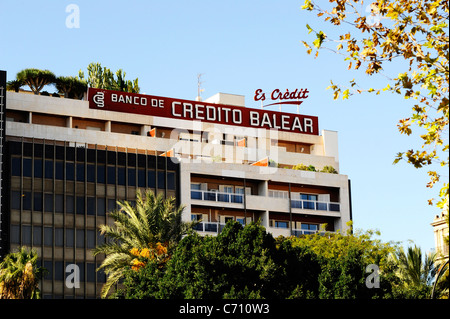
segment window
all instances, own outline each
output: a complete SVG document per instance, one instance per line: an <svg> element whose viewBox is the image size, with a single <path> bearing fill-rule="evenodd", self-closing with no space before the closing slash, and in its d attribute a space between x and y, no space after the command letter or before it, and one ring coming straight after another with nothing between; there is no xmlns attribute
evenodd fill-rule
<svg viewBox="0 0 450 319"><path fill-rule="evenodd" d="M43 200L42 197L42 193L36 192L33 194L34 204L33 202L33 207L34 211L42 211L42 204Z"/></svg>
<svg viewBox="0 0 450 319"><path fill-rule="evenodd" d="M275 221L275 227L278 228L289 228L289 225L287 221Z"/></svg>
<svg viewBox="0 0 450 319"><path fill-rule="evenodd" d="M11 243L15 244L19 244L20 242L20 226L18 225L11 225L10 228L11 234L10 232L10 237Z"/></svg>
<svg viewBox="0 0 450 319"><path fill-rule="evenodd" d="M76 248L84 248L85 240L84 236L85 234L85 230L83 229L77 229L76 232Z"/></svg>
<svg viewBox="0 0 450 319"><path fill-rule="evenodd" d="M59 180L63 180L64 176L64 166L62 161L56 161L55 164L55 179Z"/></svg>
<svg viewBox="0 0 450 319"><path fill-rule="evenodd" d="M87 197L87 215L95 215L95 201L96 203L95 197Z"/></svg>
<svg viewBox="0 0 450 319"><path fill-rule="evenodd" d="M96 248L95 247L95 236L96 238L95 230L87 230L87 248L90 249Z"/></svg>
<svg viewBox="0 0 450 319"><path fill-rule="evenodd" d="M70 162L66 162L66 180L74 180L74 163Z"/></svg>
<svg viewBox="0 0 450 319"><path fill-rule="evenodd" d="M95 182L95 166L92 164L88 164L87 167L87 182Z"/></svg>
<svg viewBox="0 0 450 319"><path fill-rule="evenodd" d="M22 197L23 210L31 210L31 202L32 204L31 192L23 192Z"/></svg>
<svg viewBox="0 0 450 319"><path fill-rule="evenodd" d="M43 170L42 161L41 159L34 159L34 177L37 178L42 178L43 174L42 173Z"/></svg>
<svg viewBox="0 0 450 319"><path fill-rule="evenodd" d="M74 230L69 228L67 228L66 231L66 247L74 247Z"/></svg>
<svg viewBox="0 0 450 319"><path fill-rule="evenodd" d="M155 171L153 170L148 170L147 175L148 173L148 187L151 188L155 188Z"/></svg>
<svg viewBox="0 0 450 319"><path fill-rule="evenodd" d="M76 165L76 169L77 181L84 181L85 179L85 165L81 163L77 163Z"/></svg>
<svg viewBox="0 0 450 319"><path fill-rule="evenodd" d="M304 230L308 230L317 231L319 229L319 225L318 224L314 224L302 223L301 225L301 229Z"/></svg>
<svg viewBox="0 0 450 319"><path fill-rule="evenodd" d="M76 199L76 213L82 215L85 213L85 198L82 196L77 196Z"/></svg>
<svg viewBox="0 0 450 319"><path fill-rule="evenodd" d="M22 228L22 245L31 245L31 225L23 225Z"/></svg>
<svg viewBox="0 0 450 319"><path fill-rule="evenodd" d="M64 207L64 202L63 204L64 199L64 195L60 194L56 194L55 197L55 212L58 213L63 213Z"/></svg>
<svg viewBox="0 0 450 319"><path fill-rule="evenodd" d="M117 206L115 199L109 199L107 200L108 204L108 212L110 212L116 210Z"/></svg>
<svg viewBox="0 0 450 319"><path fill-rule="evenodd" d="M50 260L44 260L44 267L47 271L45 274L44 279L48 280L52 280L53 276L53 262Z"/></svg>
<svg viewBox="0 0 450 319"><path fill-rule="evenodd" d="M274 190L269 190L269 197L279 198L283 198L287 199L289 198L289 194L288 191Z"/></svg>
<svg viewBox="0 0 450 319"><path fill-rule="evenodd" d="M64 279L65 270L64 266L64 262L62 261L55 261L55 280L59 281L63 281Z"/></svg>
<svg viewBox="0 0 450 319"><path fill-rule="evenodd" d="M143 169L139 169L138 172L138 187L146 187L145 175L145 170Z"/></svg>
<svg viewBox="0 0 450 319"><path fill-rule="evenodd" d="M13 157L11 161L11 172L12 176L20 176L21 174L21 158L15 157Z"/></svg>
<svg viewBox="0 0 450 319"><path fill-rule="evenodd" d="M202 220L202 214L191 214L191 221L198 221Z"/></svg>
<svg viewBox="0 0 450 319"><path fill-rule="evenodd" d="M63 228L55 228L55 246L60 247L62 247L64 245Z"/></svg>
<svg viewBox="0 0 450 319"><path fill-rule="evenodd" d="M66 198L66 213L73 214L74 212L74 197L70 195L67 195Z"/></svg>
<svg viewBox="0 0 450 319"><path fill-rule="evenodd" d="M128 186L136 186L136 169L134 168L128 168Z"/></svg>
<svg viewBox="0 0 450 319"><path fill-rule="evenodd" d="M300 196L303 201L303 208L306 209L315 209L315 205L317 200L318 200L318 195L306 194L300 194Z"/></svg>
<svg viewBox="0 0 450 319"><path fill-rule="evenodd" d="M11 209L21 210L20 209L21 197L21 193L18 191L12 191L11 194Z"/></svg>
<svg viewBox="0 0 450 319"><path fill-rule="evenodd" d="M40 226L33 226L33 245L39 246L42 245L42 227Z"/></svg>
<svg viewBox="0 0 450 319"><path fill-rule="evenodd" d="M52 246L53 244L53 228L51 227L44 227L44 245L47 246Z"/></svg>
<svg viewBox="0 0 450 319"><path fill-rule="evenodd" d="M164 189L165 187L165 172L163 171L158 171L158 188L160 189Z"/></svg>
<svg viewBox="0 0 450 319"><path fill-rule="evenodd" d="M125 185L125 168L123 167L118 167L117 172L117 181L118 185Z"/></svg>
<svg viewBox="0 0 450 319"><path fill-rule="evenodd" d="M53 212L53 194L44 194L44 208L45 212Z"/></svg>
<svg viewBox="0 0 450 319"><path fill-rule="evenodd" d="M98 165L97 168L97 183L105 183L105 165Z"/></svg>
<svg viewBox="0 0 450 319"><path fill-rule="evenodd" d="M86 264L87 270L86 268L87 274L87 282L95 282L96 273L95 269L95 263L88 263Z"/></svg>
<svg viewBox="0 0 450 319"><path fill-rule="evenodd" d="M116 176L115 167L111 166L108 166L107 171L107 180L108 184L115 184L116 182Z"/></svg>
<svg viewBox="0 0 450 319"><path fill-rule="evenodd" d="M100 197L98 198L97 199L97 215L101 216L105 216L106 211L105 206L105 198Z"/></svg>
<svg viewBox="0 0 450 319"><path fill-rule="evenodd" d="M52 179L53 179L53 161L49 160L46 160L45 163L45 178Z"/></svg>
<svg viewBox="0 0 450 319"><path fill-rule="evenodd" d="M167 188L170 190L175 190L175 184L176 186L175 177L175 173L173 172L167 172Z"/></svg>
<svg viewBox="0 0 450 319"><path fill-rule="evenodd" d="M26 177L31 177L32 175L32 160L29 158L23 158L23 176Z"/></svg>

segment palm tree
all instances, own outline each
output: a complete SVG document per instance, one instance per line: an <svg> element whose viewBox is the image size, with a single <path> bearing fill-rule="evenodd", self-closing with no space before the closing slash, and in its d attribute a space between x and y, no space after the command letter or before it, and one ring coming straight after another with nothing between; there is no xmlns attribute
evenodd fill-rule
<svg viewBox="0 0 450 319"><path fill-rule="evenodd" d="M17 80L12 80L7 82L7 89L8 91L12 91L19 92L20 88L25 84L23 81L19 80L15 79Z"/></svg>
<svg viewBox="0 0 450 319"><path fill-rule="evenodd" d="M136 198L136 204L134 205L127 201L118 201L120 208L110 213L114 221L114 226L102 225L100 227L101 234L105 235L108 240L103 244L95 248L93 252L94 256L103 253L107 256L106 257L98 270L104 268L105 272L108 277L106 282L102 290L102 298L106 297L111 287L119 281L124 275L126 270L132 268L132 263L136 256L136 250L150 249L151 250L163 243L169 254L182 237L192 231L193 224L181 221L181 217L184 207L176 207L175 202L175 198L164 199L162 194L155 196L152 190L148 189L143 194L138 190Z"/></svg>
<svg viewBox="0 0 450 319"><path fill-rule="evenodd" d="M26 249L25 247L21 247L17 252L11 253L5 256L4 260L0 264L0 299L40 299L40 293L38 287L38 282L43 274L43 267L36 268L37 255L36 251Z"/></svg>
<svg viewBox="0 0 450 319"><path fill-rule="evenodd" d="M64 98L70 98L81 99L87 90L87 82L77 77L69 76L60 76L55 79L55 84L57 89L60 94L64 94Z"/></svg>
<svg viewBox="0 0 450 319"><path fill-rule="evenodd" d="M47 70L43 70L30 68L18 72L16 78L29 86L32 91L37 95L42 89L46 85L51 84L55 82L55 75L51 71Z"/></svg>
<svg viewBox="0 0 450 319"><path fill-rule="evenodd" d="M410 288L430 288L436 275L436 269L435 265L436 257L436 253L429 253L423 257L421 249L415 245L412 247L408 247L406 254L404 249L400 248L397 253L390 255L397 267L396 274L400 279L405 287Z"/></svg>

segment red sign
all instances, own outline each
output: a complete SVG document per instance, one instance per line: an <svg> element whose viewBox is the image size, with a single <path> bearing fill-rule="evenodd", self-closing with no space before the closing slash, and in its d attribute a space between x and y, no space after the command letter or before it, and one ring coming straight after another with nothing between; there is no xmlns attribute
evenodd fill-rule
<svg viewBox="0 0 450 319"><path fill-rule="evenodd" d="M306 134L319 135L318 128L318 118L314 116L302 115L242 107L229 105L208 103L202 102L155 96L99 89L89 88L88 93L89 107L93 109L99 109L107 111L125 112L160 117L165 117L183 120L193 120L228 125L233 125L258 128L271 129Z"/></svg>
<svg viewBox="0 0 450 319"><path fill-rule="evenodd" d="M281 100L277 102L265 105L263 107L274 105L281 105L288 104L295 105L299 105L304 101L299 101L299 99L305 99L309 96L307 94L309 93L308 89L296 89L293 91L289 91L288 89L283 93L278 89L274 89L270 95L270 99L273 101ZM254 97L254 101L266 101L266 94L260 89L256 89Z"/></svg>

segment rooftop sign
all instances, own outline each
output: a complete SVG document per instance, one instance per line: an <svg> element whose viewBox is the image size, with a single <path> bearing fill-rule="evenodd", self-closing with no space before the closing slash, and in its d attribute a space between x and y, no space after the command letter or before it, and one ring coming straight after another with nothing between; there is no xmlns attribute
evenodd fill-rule
<svg viewBox="0 0 450 319"><path fill-rule="evenodd" d="M111 111L131 113L184 120L193 120L228 125L233 125L258 128L271 129L276 129L283 131L315 135L319 135L318 128L318 118L314 116L303 115L242 107L229 105L209 103L171 98L139 94L99 89L89 88L88 93L89 107L92 109L99 109L107 111Z"/></svg>

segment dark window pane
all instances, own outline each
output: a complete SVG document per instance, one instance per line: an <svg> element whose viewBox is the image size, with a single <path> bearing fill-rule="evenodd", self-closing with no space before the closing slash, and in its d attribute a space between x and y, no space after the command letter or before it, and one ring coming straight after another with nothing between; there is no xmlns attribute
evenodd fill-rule
<svg viewBox="0 0 450 319"><path fill-rule="evenodd" d="M125 168L123 167L118 167L118 185L125 185Z"/></svg>
<svg viewBox="0 0 450 319"><path fill-rule="evenodd" d="M95 182L95 166L91 164L88 164L87 167L87 181L90 182Z"/></svg>
<svg viewBox="0 0 450 319"><path fill-rule="evenodd" d="M55 246L62 247L64 245L63 228L55 228Z"/></svg>
<svg viewBox="0 0 450 319"><path fill-rule="evenodd" d="M87 263L87 270L86 268L87 274L87 282L95 282L96 272L96 268L94 263Z"/></svg>
<svg viewBox="0 0 450 319"><path fill-rule="evenodd" d="M45 162L45 178L52 179L53 179L53 161L47 160Z"/></svg>
<svg viewBox="0 0 450 319"><path fill-rule="evenodd" d="M155 188L155 171L153 170L148 170L148 187L151 188Z"/></svg>
<svg viewBox="0 0 450 319"><path fill-rule="evenodd" d="M77 181L84 181L85 179L85 165L81 163L77 163L76 169Z"/></svg>
<svg viewBox="0 0 450 319"><path fill-rule="evenodd" d="M85 212L85 198L82 196L77 196L76 199L76 213L78 214L82 214L82 216Z"/></svg>
<svg viewBox="0 0 450 319"><path fill-rule="evenodd" d="M20 244L20 226L18 225L11 225L10 228L11 234L10 232L10 237L11 243L16 244Z"/></svg>
<svg viewBox="0 0 450 319"><path fill-rule="evenodd" d="M62 261L55 261L55 280L59 281L63 281L64 279L65 270L64 267L64 262Z"/></svg>
<svg viewBox="0 0 450 319"><path fill-rule="evenodd" d="M108 212L114 211L117 207L116 208L116 203L115 199L108 199Z"/></svg>
<svg viewBox="0 0 450 319"><path fill-rule="evenodd" d="M133 168L128 168L128 186L136 186L136 170Z"/></svg>
<svg viewBox="0 0 450 319"><path fill-rule="evenodd" d="M34 200L33 207L34 211L42 211L42 204L43 200L42 197L42 193L34 193Z"/></svg>
<svg viewBox="0 0 450 319"><path fill-rule="evenodd" d="M53 194L45 194L44 200L45 212L53 212Z"/></svg>
<svg viewBox="0 0 450 319"><path fill-rule="evenodd" d="M41 226L34 226L33 229L33 245L40 246L42 243L42 230Z"/></svg>
<svg viewBox="0 0 450 319"><path fill-rule="evenodd" d="M138 172L138 187L146 187L145 178L145 170L143 169L139 169Z"/></svg>
<svg viewBox="0 0 450 319"><path fill-rule="evenodd" d="M74 247L74 230L69 228L67 228L66 231L66 247Z"/></svg>
<svg viewBox="0 0 450 319"><path fill-rule="evenodd" d="M75 264L77 265L79 269L79 273L80 277L79 278L81 282L84 282L85 280L85 275L84 262L79 262Z"/></svg>
<svg viewBox="0 0 450 319"><path fill-rule="evenodd" d="M68 162L66 162L66 180L74 180L74 163Z"/></svg>
<svg viewBox="0 0 450 319"><path fill-rule="evenodd" d="M21 158L13 157L11 163L11 172L12 176L20 176L21 172Z"/></svg>
<svg viewBox="0 0 450 319"><path fill-rule="evenodd" d="M79 248L84 248L84 244L85 240L84 239L85 230L83 229L77 229L76 232L76 247Z"/></svg>
<svg viewBox="0 0 450 319"><path fill-rule="evenodd" d="M167 188L170 190L175 190L175 173L173 172L168 172L167 175Z"/></svg>
<svg viewBox="0 0 450 319"><path fill-rule="evenodd" d="M73 214L74 212L74 197L70 195L67 195L66 198L66 213Z"/></svg>
<svg viewBox="0 0 450 319"><path fill-rule="evenodd" d="M42 173L43 170L42 161L41 159L34 159L34 177L37 178L42 178L43 174Z"/></svg>
<svg viewBox="0 0 450 319"><path fill-rule="evenodd" d="M23 225L22 228L22 245L31 245L31 226L29 225Z"/></svg>
<svg viewBox="0 0 450 319"><path fill-rule="evenodd" d="M56 161L55 166L55 179L59 180L63 180L64 176L64 170L63 166L64 166L62 161Z"/></svg>
<svg viewBox="0 0 450 319"><path fill-rule="evenodd" d="M64 195L60 194L56 194L55 197L55 212L58 213L63 213L64 205L63 201Z"/></svg>
<svg viewBox="0 0 450 319"><path fill-rule="evenodd" d="M24 158L23 161L23 176L26 177L31 177L32 175L32 160L28 158Z"/></svg>
<svg viewBox="0 0 450 319"><path fill-rule="evenodd" d="M95 239L96 235L94 230L87 230L87 247L88 249L92 249L95 248Z"/></svg>
<svg viewBox="0 0 450 319"><path fill-rule="evenodd" d="M44 267L47 271L45 277L44 275L44 279L51 280L52 280L53 276L53 265L52 261L44 260Z"/></svg>
<svg viewBox="0 0 450 319"><path fill-rule="evenodd" d="M87 214L90 215L95 215L95 198L93 197L87 197Z"/></svg>
<svg viewBox="0 0 450 319"><path fill-rule="evenodd" d="M115 184L116 182L116 178L115 167L111 166L108 166L107 171L108 175L107 173L108 181L107 179L108 184Z"/></svg>
<svg viewBox="0 0 450 319"><path fill-rule="evenodd" d="M22 196L23 210L31 210L31 202L32 204L31 192L24 192Z"/></svg>
<svg viewBox="0 0 450 319"><path fill-rule="evenodd" d="M11 209L15 209L20 210L21 197L21 193L18 191L12 191L11 194Z"/></svg>
<svg viewBox="0 0 450 319"><path fill-rule="evenodd" d="M101 216L105 216L106 211L105 206L105 198L97 198L97 215Z"/></svg>
<svg viewBox="0 0 450 319"><path fill-rule="evenodd" d="M53 228L51 227L44 227L44 245L47 246L52 246L53 244Z"/></svg>
<svg viewBox="0 0 450 319"><path fill-rule="evenodd" d="M164 189L165 187L165 172L162 171L158 171L158 188L160 189Z"/></svg>
<svg viewBox="0 0 450 319"><path fill-rule="evenodd" d="M105 183L105 165L98 165L97 168L97 183Z"/></svg>

